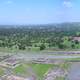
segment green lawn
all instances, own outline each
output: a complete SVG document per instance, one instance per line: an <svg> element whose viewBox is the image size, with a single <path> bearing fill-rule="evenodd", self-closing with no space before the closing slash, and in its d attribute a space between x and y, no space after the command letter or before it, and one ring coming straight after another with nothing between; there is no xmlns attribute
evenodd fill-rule
<svg viewBox="0 0 80 80"><path fill-rule="evenodd" d="M55 65L51 64L31 64L31 66L37 75L38 76L38 80L43 80L43 77L46 72L51 68L55 67Z"/></svg>
<svg viewBox="0 0 80 80"><path fill-rule="evenodd" d="M26 74L28 76L29 75L28 66L29 65L23 64L21 65L20 65L14 69L13 68L13 72L14 74L23 75L25 76Z"/></svg>
<svg viewBox="0 0 80 80"><path fill-rule="evenodd" d="M13 70L14 74L16 74L27 75L27 76L32 74L30 73L31 69L29 72L29 68L30 70L31 68L35 75L36 73L37 76L37 80L43 80L44 75L49 69L57 67L60 67L65 70L69 70L68 69L70 66L70 64L66 62L58 65L50 64L35 64L37 63L27 64L28 63L22 64L20 65ZM61 80L65 80L62 78L58 79Z"/></svg>
<svg viewBox="0 0 80 80"><path fill-rule="evenodd" d="M37 76L38 80L43 80L43 77L44 75L49 69L54 67L56 65L48 64L23 64L17 67L13 70L14 74L16 74L27 75L25 74L29 75L29 73L30 73L28 69L31 68Z"/></svg>

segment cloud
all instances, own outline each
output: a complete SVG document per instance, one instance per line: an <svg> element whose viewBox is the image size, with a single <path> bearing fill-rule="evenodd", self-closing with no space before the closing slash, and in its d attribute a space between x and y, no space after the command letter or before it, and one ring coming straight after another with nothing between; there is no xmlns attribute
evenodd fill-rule
<svg viewBox="0 0 80 80"><path fill-rule="evenodd" d="M69 1L65 0L63 3L64 6L68 8L71 8L72 6L72 2L68 0Z"/></svg>
<svg viewBox="0 0 80 80"><path fill-rule="evenodd" d="M14 2L10 0L9 0L5 2L7 3L5 4L12 4Z"/></svg>

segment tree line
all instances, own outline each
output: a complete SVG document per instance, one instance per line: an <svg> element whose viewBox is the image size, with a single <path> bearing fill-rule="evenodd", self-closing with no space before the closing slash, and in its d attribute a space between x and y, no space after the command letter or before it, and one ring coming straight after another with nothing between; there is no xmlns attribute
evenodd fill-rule
<svg viewBox="0 0 80 80"><path fill-rule="evenodd" d="M1 24L0 29L0 47L5 47L10 48L14 47L20 49L20 50L24 50L28 47L39 47L40 50L43 50L47 48L56 48L63 49L74 48L72 49L76 48L74 49L80 48L80 42L78 41L74 41L73 42L72 37L77 36L79 37L80 35L80 27L79 23L65 23L61 24L55 24L47 25L49 24L45 25L35 25L37 26L31 25L27 26L21 25L20 26L16 25L16 27L10 25L8 28L8 24L6 28L6 25L2 26Z"/></svg>

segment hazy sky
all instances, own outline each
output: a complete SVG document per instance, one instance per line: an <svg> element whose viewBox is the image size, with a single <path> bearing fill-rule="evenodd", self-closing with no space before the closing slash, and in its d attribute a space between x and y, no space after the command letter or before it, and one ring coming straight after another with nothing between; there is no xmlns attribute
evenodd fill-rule
<svg viewBox="0 0 80 80"><path fill-rule="evenodd" d="M0 24L45 24L50 23L65 22L76 22L78 21L79 23L80 19L80 0L0 0Z"/></svg>

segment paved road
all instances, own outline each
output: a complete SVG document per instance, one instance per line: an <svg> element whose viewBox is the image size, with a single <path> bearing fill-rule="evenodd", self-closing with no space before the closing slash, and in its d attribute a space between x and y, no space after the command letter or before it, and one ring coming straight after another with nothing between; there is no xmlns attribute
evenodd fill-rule
<svg viewBox="0 0 80 80"><path fill-rule="evenodd" d="M76 56L76 55L73 56L68 54L79 54L80 54L80 51L57 51L53 52L41 52L43 53L40 52L36 53L38 52L34 53L29 52L28 54L28 52L22 53L16 53L12 54L12 57L15 57L17 59L26 59L27 60L31 59L35 58L33 59L41 58L45 58L56 59L60 59L73 58L80 58L80 55ZM59 54L60 55L57 55L55 54ZM63 54L67 54L68 55L65 55ZM60 54L61 54L62 54L61 56ZM7 52L7 54L8 54L8 53ZM10 53L9 52L9 54L10 54Z"/></svg>
<svg viewBox="0 0 80 80"><path fill-rule="evenodd" d="M74 62L76 63L72 63L71 68L70 68L68 76L66 80L80 80L80 62Z"/></svg>
<svg viewBox="0 0 80 80"><path fill-rule="evenodd" d="M40 58L51 59L63 59L76 58L80 58L80 56L73 55L75 56L67 55L58 55L46 54L25 54L17 53L17 54L12 56L12 58L20 59L29 60L33 60L34 59L35 60Z"/></svg>

